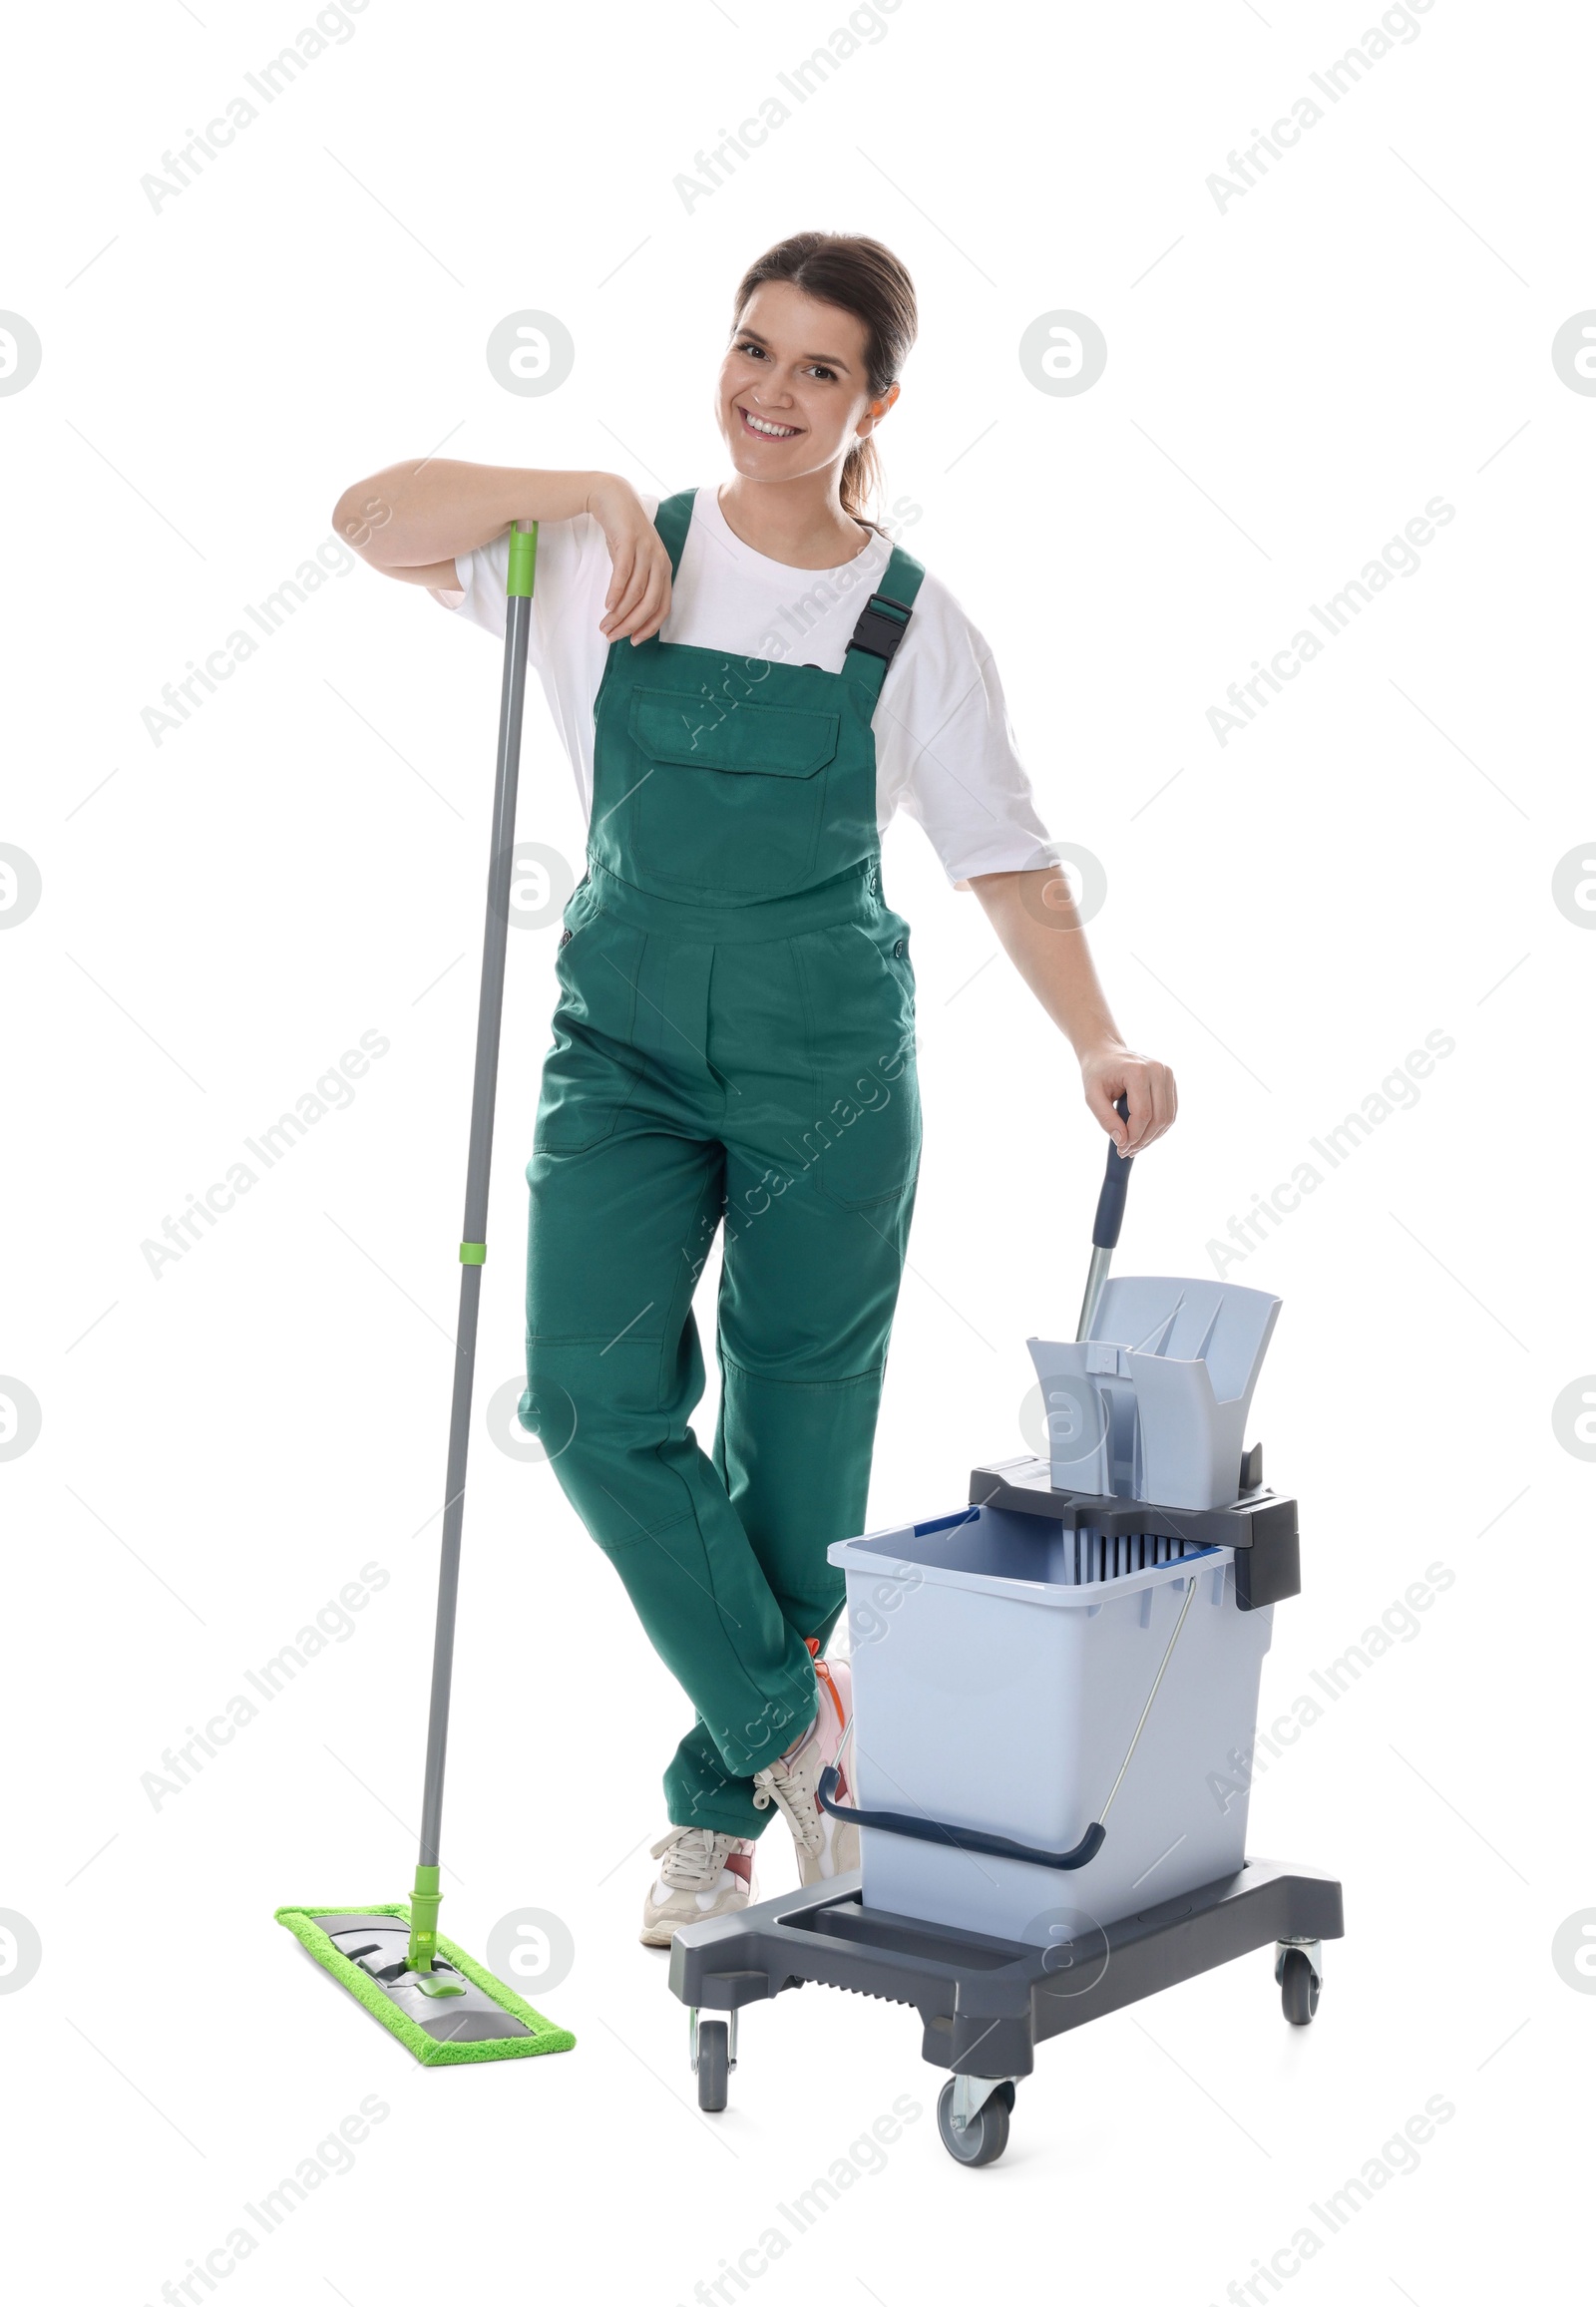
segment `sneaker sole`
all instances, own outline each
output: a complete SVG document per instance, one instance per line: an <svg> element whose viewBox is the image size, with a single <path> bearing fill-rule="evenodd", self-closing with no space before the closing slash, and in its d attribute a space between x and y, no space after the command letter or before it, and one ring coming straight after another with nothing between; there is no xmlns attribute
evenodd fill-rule
<svg viewBox="0 0 1596 2307"><path fill-rule="evenodd" d="M751 1897L721 1908L715 1912L703 1913L670 1921L645 1922L638 1934L638 1944L656 1948L669 1948L676 1931L698 1922L723 1919L727 1915L742 1913L752 1901Z"/></svg>

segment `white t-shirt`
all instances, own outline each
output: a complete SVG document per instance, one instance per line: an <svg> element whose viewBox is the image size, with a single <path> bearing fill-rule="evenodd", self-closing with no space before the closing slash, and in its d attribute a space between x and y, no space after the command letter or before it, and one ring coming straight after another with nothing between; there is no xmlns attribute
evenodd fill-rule
<svg viewBox="0 0 1596 2307"><path fill-rule="evenodd" d="M902 808L925 829L952 883L989 872L1042 868L1057 862L1033 805L990 648L946 587L928 572L873 716L878 765L878 831ZM891 558L891 541L876 535L852 563L830 570L799 570L757 554L730 531L711 487L698 490L661 640L841 672L852 629ZM598 627L612 570L598 523L587 515L540 526L529 651L574 769L585 812L591 812L595 745L594 708L609 644ZM503 637L508 536L456 560L460 591L439 590L434 597ZM660 499L641 498L651 519Z"/></svg>

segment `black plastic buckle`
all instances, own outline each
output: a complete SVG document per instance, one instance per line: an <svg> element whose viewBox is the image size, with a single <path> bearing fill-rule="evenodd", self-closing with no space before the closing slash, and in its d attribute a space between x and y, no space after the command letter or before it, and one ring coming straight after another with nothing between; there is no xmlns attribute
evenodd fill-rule
<svg viewBox="0 0 1596 2307"><path fill-rule="evenodd" d="M889 666L905 635L912 612L912 605L880 592L871 595L859 619L848 645L879 657Z"/></svg>

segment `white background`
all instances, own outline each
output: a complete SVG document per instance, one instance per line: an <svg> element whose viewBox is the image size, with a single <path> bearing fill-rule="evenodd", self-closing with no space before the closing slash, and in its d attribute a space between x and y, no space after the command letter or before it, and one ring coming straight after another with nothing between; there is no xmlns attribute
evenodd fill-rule
<svg viewBox="0 0 1596 2307"><path fill-rule="evenodd" d="M35 861L39 907L0 939L8 1104L0 1371L31 1389L43 1430L2 1463L10 1800L0 1905L28 1919L38 1976L1 2000L17 2295L151 2302L374 2092L391 2111L222 2286L239 2303L406 2296L688 2300L907 2092L925 2112L747 2295L1220 2301L1437 2093L1456 2111L1283 2290L1304 2300L1440 2302L1567 2292L1595 2004L1563 1980L1554 1931L1596 1901L1588 1805L1589 1502L1596 1469L1558 1443L1552 1404L1595 1363L1585 1154L1592 937L1551 898L1558 860L1589 841L1590 444L1596 406L1554 371L1558 327L1596 301L1589 256L1590 26L1575 9L1441 1L1246 195L1218 208L1204 181L1377 20L1347 3L972 11L914 0L690 213L672 182L844 19L747 2L560 12L378 1L182 195L153 210L139 181L308 20L284 5L34 11L12 28L3 303L45 348L35 381L0 404L10 653L1 838ZM1090 849L1109 877L1091 940L1125 1030L1182 1086L1178 1131L1137 1169L1122 1270L1209 1272L1206 1245L1438 1028L1456 1050L1230 1276L1281 1294L1252 1431L1302 1505L1304 1592L1277 1612L1267 1715L1438 1560L1454 1572L1414 1640L1397 1642L1253 1794L1251 1848L1341 1875L1348 1931L1313 2029L1289 2030L1263 1952L1043 2048L1001 2163L956 2171L936 2137L913 2012L815 1989L754 2010L726 2114L700 2116L685 2064L686 2021L634 1941L680 1702L548 1472L493 1446L481 1412L521 1356L522 1171L545 1044L556 930L513 938L447 1813L445 1928L481 1953L494 1923L523 1907L555 1913L577 1959L558 1986L531 1991L579 2037L574 2055L426 2074L272 1925L282 1901L397 1898L414 1860L499 654L485 636L361 570L331 581L159 748L140 723L326 537L347 482L403 454L611 467L653 488L713 481L710 387L743 265L810 224L883 236L916 276L924 329L883 438L907 541L960 594L997 651L1040 806L1056 836ZM1101 1136L1066 1051L919 835L888 844L889 897L916 925L928 1145L871 1500L874 1523L951 1510L973 1463L1021 1448L1027 1334L1070 1335ZM158 1281L140 1253L367 1028L392 1042L348 1109L332 1114ZM1457 509L1396 582L1222 749L1204 714L1439 494ZM349 1641L334 1646L159 1811L140 1784L357 1571L389 1573ZM488 333L508 312L560 316L578 347L562 390L516 398L488 373ZM1105 375L1078 397L1044 394L1020 372L1018 342L1037 315L1088 314L1109 347ZM577 860L572 782L540 707L529 714L520 829Z"/></svg>

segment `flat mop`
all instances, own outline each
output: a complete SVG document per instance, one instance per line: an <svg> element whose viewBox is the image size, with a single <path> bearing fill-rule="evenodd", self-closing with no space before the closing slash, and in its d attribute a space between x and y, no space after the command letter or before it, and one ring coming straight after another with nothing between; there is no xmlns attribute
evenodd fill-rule
<svg viewBox="0 0 1596 2307"><path fill-rule="evenodd" d="M522 724L537 536L536 523L513 528L509 541L506 639L470 1134L459 1308L419 1856L411 1902L354 1908L297 1904L278 1908L275 1916L319 1963L426 2066L475 2063L570 2050L576 2042L439 1931L441 1818L480 1291L485 1242L513 860Z"/></svg>

